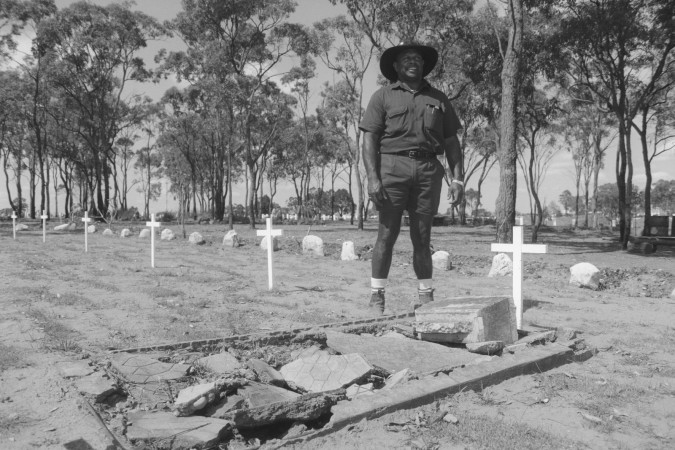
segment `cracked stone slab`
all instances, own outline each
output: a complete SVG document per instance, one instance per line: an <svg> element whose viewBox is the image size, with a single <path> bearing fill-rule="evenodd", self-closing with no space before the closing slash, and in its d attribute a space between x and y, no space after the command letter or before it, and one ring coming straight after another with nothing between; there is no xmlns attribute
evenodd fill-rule
<svg viewBox="0 0 675 450"><path fill-rule="evenodd" d="M128 381L132 383L142 384L168 380L177 380L186 376L189 366L182 364L164 363L143 355L125 353L114 355L111 361L112 368L115 370Z"/></svg>
<svg viewBox="0 0 675 450"><path fill-rule="evenodd" d="M360 354L354 353L339 355L331 355L318 351L314 355L296 360L283 366L280 371L286 380L311 392L323 392L338 389L352 384L370 374L374 367Z"/></svg>
<svg viewBox="0 0 675 450"><path fill-rule="evenodd" d="M63 362L57 363L57 367L61 375L65 378L86 377L94 372L94 368L90 366L88 361L84 360L78 361Z"/></svg>
<svg viewBox="0 0 675 450"><path fill-rule="evenodd" d="M170 439L171 449L211 448L217 445L225 436L231 428L232 423L225 420L201 416L177 417L168 412L154 412L138 411L129 413L127 417L129 423L126 436L133 443L143 442L152 443L162 440Z"/></svg>
<svg viewBox="0 0 675 450"><path fill-rule="evenodd" d="M241 367L242 365L235 356L227 352L210 355L199 359L196 362L206 367L215 373L222 374L232 372Z"/></svg>
<svg viewBox="0 0 675 450"><path fill-rule="evenodd" d="M101 373L97 372L77 380L74 383L80 393L86 394L94 397L96 402L100 402L112 394L117 390L116 386L110 379L105 378Z"/></svg>
<svg viewBox="0 0 675 450"><path fill-rule="evenodd" d="M246 403L249 408L254 408L280 402L293 400L300 396L298 393L272 385L254 382L250 382L249 384L238 389L237 394L245 399Z"/></svg>
<svg viewBox="0 0 675 450"><path fill-rule="evenodd" d="M372 364L387 371L391 374L410 368L418 373L424 373L446 368L459 367L473 361L477 356L469 353L463 349L449 347L434 343L404 338L363 336L326 330L328 346L341 353L356 352L362 355Z"/></svg>

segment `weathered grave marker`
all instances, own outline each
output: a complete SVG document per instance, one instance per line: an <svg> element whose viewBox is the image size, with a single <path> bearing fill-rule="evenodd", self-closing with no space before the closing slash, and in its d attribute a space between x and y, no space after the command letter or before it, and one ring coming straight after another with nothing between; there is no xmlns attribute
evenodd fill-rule
<svg viewBox="0 0 675 450"><path fill-rule="evenodd" d="M496 243L491 244L491 251L498 252L513 253L513 281L512 294L516 309L516 314L517 328L522 329L523 302L522 299L522 253L536 253L538 254L547 253L547 245L535 244L524 244L523 239L523 228L519 226L513 226L513 244Z"/></svg>
<svg viewBox="0 0 675 450"><path fill-rule="evenodd" d="M88 250L88 243L87 238L88 240L88 223L92 221L92 219L88 217L88 212L85 211L84 216L81 220L84 222L84 226L85 244L85 252L89 251Z"/></svg>
<svg viewBox="0 0 675 450"><path fill-rule="evenodd" d="M268 217L266 220L266 230L257 230L257 236L263 236L267 239L268 267L268 290L272 290L274 285L273 270L273 253L274 249L273 244L273 237L283 235L283 230L272 230L272 218Z"/></svg>
<svg viewBox="0 0 675 450"><path fill-rule="evenodd" d="M11 217L13 221L13 239L16 240L16 221L17 217L15 212L13 211Z"/></svg>
<svg viewBox="0 0 675 450"><path fill-rule="evenodd" d="M151 213L151 221L146 222L146 226L151 228L151 267L155 268L155 256L154 258L155 252L155 233L154 229L160 227L161 223L155 221L155 215Z"/></svg>
<svg viewBox="0 0 675 450"><path fill-rule="evenodd" d="M43 225L43 243L47 242L46 241L46 221L48 217L45 210L43 210L43 214L39 217L42 219Z"/></svg>

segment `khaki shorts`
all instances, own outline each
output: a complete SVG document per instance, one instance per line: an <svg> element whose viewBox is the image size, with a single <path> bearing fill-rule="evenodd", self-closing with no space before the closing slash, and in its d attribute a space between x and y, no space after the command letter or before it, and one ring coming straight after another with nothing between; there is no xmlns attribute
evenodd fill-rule
<svg viewBox="0 0 675 450"><path fill-rule="evenodd" d="M389 211L415 213L422 215L435 215L438 211L443 180L445 171L443 165L437 158L425 159L412 159L406 156L385 154L380 154L380 174L383 185L388 197L387 201L380 211Z"/></svg>

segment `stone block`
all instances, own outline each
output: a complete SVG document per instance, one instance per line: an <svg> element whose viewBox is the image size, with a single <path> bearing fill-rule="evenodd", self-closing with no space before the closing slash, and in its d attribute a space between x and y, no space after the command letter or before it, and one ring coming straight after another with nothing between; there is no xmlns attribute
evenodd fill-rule
<svg viewBox="0 0 675 450"><path fill-rule="evenodd" d="M416 322L416 330L421 339L434 342L455 343L473 343L498 340L510 345L518 339L515 310L512 299L506 296L498 297L488 296L484 297L460 297L437 301L423 305L415 310Z"/></svg>
<svg viewBox="0 0 675 450"><path fill-rule="evenodd" d="M272 239L273 245L272 249L274 250L272 251L278 251L280 248L279 239L275 236L273 236ZM268 238L264 236L260 244L260 248L263 250L267 250L267 246Z"/></svg>
<svg viewBox="0 0 675 450"><path fill-rule="evenodd" d="M165 240L170 241L176 239L175 233L170 229L169 228L165 228L161 233L160 238L161 240Z"/></svg>
<svg viewBox="0 0 675 450"><path fill-rule="evenodd" d="M487 341L485 342L467 343L466 347L469 352L474 353L485 355L494 355L500 352L504 349L504 341Z"/></svg>
<svg viewBox="0 0 675 450"><path fill-rule="evenodd" d="M308 235L303 238L302 245L302 251L304 255L320 256L321 257L325 256L323 239L317 236L313 235Z"/></svg>
<svg viewBox="0 0 675 450"><path fill-rule="evenodd" d="M507 276L513 274L513 264L511 259L506 253L500 253L494 256L491 268L488 277Z"/></svg>
<svg viewBox="0 0 675 450"><path fill-rule="evenodd" d="M341 258L342 261L347 261L358 260L359 258L355 251L354 242L350 241L346 241L342 243Z"/></svg>
<svg viewBox="0 0 675 450"><path fill-rule="evenodd" d="M238 389L237 394L245 399L247 407L252 408L268 405L274 403L297 399L301 394L285 389L279 387L256 382L249 382L249 384Z"/></svg>
<svg viewBox="0 0 675 450"><path fill-rule="evenodd" d="M372 372L373 368L361 355L355 353L340 355L330 355L317 352L317 353L309 357L296 360L283 366L280 371L286 380L310 392L323 392L338 389L351 384L367 376Z"/></svg>
<svg viewBox="0 0 675 450"><path fill-rule="evenodd" d="M197 416L185 417L176 417L168 412L155 412L138 411L127 414L128 425L126 436L133 444L144 443L154 445L159 441L167 441L172 449L211 448L216 447L226 436L231 429L233 423L221 419Z"/></svg>
<svg viewBox="0 0 675 450"><path fill-rule="evenodd" d="M223 247L231 247L235 248L240 246L240 240L238 234L235 230L229 230L225 235L222 242Z"/></svg>
<svg viewBox="0 0 675 450"><path fill-rule="evenodd" d="M205 241L202 235L198 232L193 232L189 237L189 243L195 245L204 245Z"/></svg>
<svg viewBox="0 0 675 450"><path fill-rule="evenodd" d="M215 373L220 374L229 373L239 369L242 365L235 356L227 352L223 352L217 354L211 355L198 359L196 363L205 367Z"/></svg>
<svg viewBox="0 0 675 450"><path fill-rule="evenodd" d="M150 229L145 228L140 231L138 238L141 239L146 239L150 238L151 234L151 233Z"/></svg>
<svg viewBox="0 0 675 450"><path fill-rule="evenodd" d="M111 229L107 228L109 229L105 229L102 234L104 236L113 236L114 234L114 233Z"/></svg>
<svg viewBox="0 0 675 450"><path fill-rule="evenodd" d="M178 395L174 403L174 412L176 416L188 416L194 412L202 409L215 401L218 397L218 390L215 382L193 385L181 390Z"/></svg>
<svg viewBox="0 0 675 450"><path fill-rule="evenodd" d="M131 236L131 232L127 227L120 232L120 237L123 238L127 238Z"/></svg>
<svg viewBox="0 0 675 450"><path fill-rule="evenodd" d="M570 275L571 273L569 284L571 284L582 288L586 288L594 290L598 290L600 283L600 272L597 267L590 263L583 262L575 265L570 268Z"/></svg>
<svg viewBox="0 0 675 450"><path fill-rule="evenodd" d="M101 373L97 372L75 381L75 385L79 392L94 397L96 402L101 402L106 398L117 391L117 387L109 378L105 378Z"/></svg>
<svg viewBox="0 0 675 450"><path fill-rule="evenodd" d="M97 230L95 225L89 225L87 228L87 233L90 234L94 234L96 231Z"/></svg>

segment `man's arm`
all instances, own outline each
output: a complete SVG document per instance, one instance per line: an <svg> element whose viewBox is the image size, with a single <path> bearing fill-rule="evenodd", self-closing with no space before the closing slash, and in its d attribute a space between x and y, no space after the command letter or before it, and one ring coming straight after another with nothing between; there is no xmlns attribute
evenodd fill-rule
<svg viewBox="0 0 675 450"><path fill-rule="evenodd" d="M363 139L363 149L362 154L368 182L368 196L378 209L382 205L386 197L386 193L383 188L379 171L379 153L380 147L379 136L372 132L365 131Z"/></svg>
<svg viewBox="0 0 675 450"><path fill-rule="evenodd" d="M456 135L450 137L445 140L445 153L449 168L448 171L448 175L451 181L449 188L450 199L452 206L458 205L463 200L464 190L463 180L464 180L462 155L461 146L458 138Z"/></svg>

